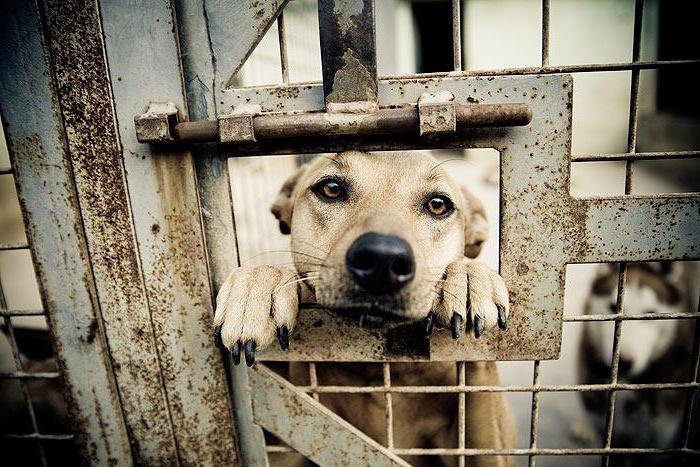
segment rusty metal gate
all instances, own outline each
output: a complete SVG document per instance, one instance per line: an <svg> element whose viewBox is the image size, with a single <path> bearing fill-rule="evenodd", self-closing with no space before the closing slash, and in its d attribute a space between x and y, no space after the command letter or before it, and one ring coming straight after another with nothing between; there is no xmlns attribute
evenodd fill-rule
<svg viewBox="0 0 700 467"><path fill-rule="evenodd" d="M282 0L227 2L196 1L10 1L0 17L0 104L12 167L25 217L28 245L2 245L2 250L31 249L45 310L8 310L0 296L0 313L11 332L11 317L47 314L61 371L36 373L18 370L0 377L25 382L45 378L62 378L73 418L76 442L85 458L95 464L267 464L267 452L287 452L290 447L266 444L261 427L318 464L406 464L399 456L420 455L474 456L502 454L529 458L530 466L542 455L602 455L605 464L614 454L697 454L686 438L698 383L698 332L695 338L692 375L688 381L652 384L618 384L619 338L625 320L671 318L694 320L698 315L621 315L627 261L700 259L700 197L696 194L631 196L631 177L634 160L698 157L698 151L636 153L639 78L641 70L696 65L700 60L640 61L643 0L636 0L632 62L560 66L549 66L549 0L542 1L542 46L541 67L462 72L460 2L453 1L453 72L377 78L373 0L318 0L323 83L289 83ZM290 353L267 349L261 361L310 361L310 385L296 387L261 364L249 369L234 366L215 348L212 336L213 297L229 271L239 264L227 158L248 155L301 154L353 149L378 150L494 147L500 154L500 271L513 293L509 332L453 342L445 332L436 334L424 355L406 354L387 347L385 333L352 326L317 309L300 314ZM392 393L457 393L461 416L467 392L531 392L530 446L505 450L467 448L464 425L460 423L457 448L395 447L393 437ZM629 137L626 153L571 157L573 73L631 70ZM685 445L672 449L611 447L616 391L623 390L686 389ZM563 321L607 321L616 323L610 382L598 385L541 385L540 361L559 357ZM538 401L541 393L585 391L608 393L607 436L602 448L543 448L538 445ZM621 261L617 314L563 317L566 264ZM320 393L382 394L386 402L387 439L383 444L373 440L324 407L317 399ZM573 198L568 187L571 162L626 160L625 196ZM275 20L278 24L283 83L274 86L237 88L235 75ZM534 360L532 385L467 386L463 362L481 360ZM455 361L459 384L452 386L392 386L389 361ZM368 387L318 385L314 361L383 362L383 385ZM4 437L45 445L72 437L42 433L34 423L33 432ZM355 345L335 345L327 337L340 335Z"/></svg>

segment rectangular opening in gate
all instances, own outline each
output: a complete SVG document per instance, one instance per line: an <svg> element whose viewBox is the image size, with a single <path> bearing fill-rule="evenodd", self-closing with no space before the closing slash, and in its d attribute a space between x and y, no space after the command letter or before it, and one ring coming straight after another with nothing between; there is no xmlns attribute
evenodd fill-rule
<svg viewBox="0 0 700 467"><path fill-rule="evenodd" d="M243 266L276 266L295 270L298 282L309 282L316 291L316 298L324 292L323 301L341 309L370 311L348 315L303 309L298 318L320 315L308 323L309 329L299 330L292 339L306 358L321 359L318 352L330 352L329 345L334 345L333 359L342 360L390 358L424 359L432 354L433 338L428 343L415 341L419 326L440 296L445 279L443 273L450 262L461 261L465 254L475 255L496 274L499 251L499 153L492 149L468 150L411 151L403 153L381 152L372 156L334 155L231 158L229 164L240 260ZM408 280L395 291L381 291L373 294L396 301L363 306L361 291L371 289L371 284L360 283L360 277L346 264L353 246L362 236L374 233L394 237L407 244L412 268ZM448 360L454 357L447 356L452 341L443 326L449 323L449 316L435 332ZM360 324L337 330L335 320L360 319ZM321 185L329 180L342 186L339 193L319 191L338 187ZM400 311L376 316L390 306ZM334 338L333 332L347 333L341 342ZM458 298L462 290L444 292ZM310 164L302 165L302 159L311 160ZM347 346L359 339L357 347ZM347 307L341 301L352 300Z"/></svg>

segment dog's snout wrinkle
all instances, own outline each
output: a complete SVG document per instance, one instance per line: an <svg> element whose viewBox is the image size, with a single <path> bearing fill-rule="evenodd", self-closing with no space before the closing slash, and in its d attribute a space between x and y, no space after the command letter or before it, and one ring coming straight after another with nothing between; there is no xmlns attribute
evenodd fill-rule
<svg viewBox="0 0 700 467"><path fill-rule="evenodd" d="M346 255L346 268L357 284L369 292L377 294L397 292L411 281L415 274L415 259L410 245L403 239L397 236L370 232L362 235L353 242Z"/></svg>

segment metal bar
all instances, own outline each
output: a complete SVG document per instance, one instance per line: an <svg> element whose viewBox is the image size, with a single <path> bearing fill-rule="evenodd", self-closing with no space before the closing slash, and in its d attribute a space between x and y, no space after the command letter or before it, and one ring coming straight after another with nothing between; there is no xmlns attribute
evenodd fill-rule
<svg viewBox="0 0 700 467"><path fill-rule="evenodd" d="M550 0L542 0L542 24L541 47L541 64L543 69L549 66L549 53L550 47L549 43L550 37Z"/></svg>
<svg viewBox="0 0 700 467"><path fill-rule="evenodd" d="M678 319L696 319L700 318L700 315L693 313L650 313L628 314L626 313L621 315L617 314L578 315L572 316L563 316L563 322L575 322L598 321L627 321L650 320L664 320L669 319L673 320Z"/></svg>
<svg viewBox="0 0 700 467"><path fill-rule="evenodd" d="M681 433L683 437L682 446L687 448L689 444L691 432L692 416L695 404L696 394L696 390L688 390L686 396L686 400L684 410L682 429ZM700 320L696 322L692 354L690 362L689 377L689 382L698 382L700 370ZM700 316L700 299L699 299L695 314Z"/></svg>
<svg viewBox="0 0 700 467"><path fill-rule="evenodd" d="M324 98L328 112L358 111L371 112L377 110L378 93L376 59L374 0L318 0L319 27L322 64Z"/></svg>
<svg viewBox="0 0 700 467"><path fill-rule="evenodd" d="M0 251L6 251L17 250L28 249L29 245L25 242L21 242L17 243L0 243Z"/></svg>
<svg viewBox="0 0 700 467"><path fill-rule="evenodd" d="M24 434L4 433L0 435L0 440L29 440L52 441L70 441L74 440L75 436L71 434L48 434L38 433Z"/></svg>
<svg viewBox="0 0 700 467"><path fill-rule="evenodd" d="M461 27L461 0L452 0L452 26L453 60L453 69L456 71L462 71L462 50Z"/></svg>
<svg viewBox="0 0 700 467"><path fill-rule="evenodd" d="M156 350L160 358L179 462L183 464L233 464L237 458L234 431L223 360L211 337L212 299L195 166L190 152L178 150L160 151L137 142L131 121L150 101L171 102L186 115L188 111L186 100L175 10L171 2L134 1L127 4L117 0L100 1L106 53L114 98L114 110L118 127L133 222L144 283L156 340Z"/></svg>
<svg viewBox="0 0 700 467"><path fill-rule="evenodd" d="M621 261L647 261L665 258L670 260L697 259L700 255L700 194L691 193L680 195L645 195L623 196L611 198L586 198L573 200L575 211L583 217L582 236L572 240L570 262L579 263ZM629 241L630 237L638 239L632 246ZM639 236L639 232L647 232L647 235Z"/></svg>
<svg viewBox="0 0 700 467"><path fill-rule="evenodd" d="M478 449L474 448L468 449L433 448L396 448L390 451L401 456L416 455L429 455L434 456L438 455L465 456L523 456L527 455L550 456L595 455L608 455L612 454L623 455L667 455L671 454L700 455L700 450L681 448L560 448L538 448L533 450L526 448L502 449Z"/></svg>
<svg viewBox="0 0 700 467"><path fill-rule="evenodd" d="M457 434L458 448L462 449L466 448L466 392L458 392L458 429ZM459 386L466 386L466 373L465 362L457 362L457 378ZM466 460L462 455L458 460L459 467L464 467L466 463Z"/></svg>
<svg viewBox="0 0 700 467"><path fill-rule="evenodd" d="M5 315L4 319L7 335L14 361L15 367L15 371L22 371L24 370L11 318ZM38 433L39 429L34 408L25 380L19 380L20 389L26 406L33 432ZM0 278L0 309L4 310L8 309L1 277ZM39 455L42 465L46 467L47 463L44 447L41 442L36 442L39 451Z"/></svg>
<svg viewBox="0 0 700 467"><path fill-rule="evenodd" d="M664 152L648 152L638 153L634 152L605 154L583 155L571 155L571 161L574 162L613 161L633 159L634 160L646 160L675 159L700 158L700 151L668 151Z"/></svg>
<svg viewBox="0 0 700 467"><path fill-rule="evenodd" d="M254 135L257 140L266 140L323 137L345 135L363 135L401 133L419 134L419 112L416 106L397 109L383 109L371 114L348 114L314 113L263 115L254 116L252 120ZM455 108L458 131L477 127L493 127L524 126L529 124L532 118L532 114L527 104L456 104ZM176 123L174 134L176 141L187 142L218 142L221 137L218 121L196 121Z"/></svg>
<svg viewBox="0 0 700 467"><path fill-rule="evenodd" d="M534 451L537 447L537 442L539 422L539 391L533 391L532 395L531 412L530 435L530 449ZM540 384L540 361L536 359L533 363L533 387L538 388ZM528 463L529 467L536 467L536 459L534 454L529 455Z"/></svg>
<svg viewBox="0 0 700 467"><path fill-rule="evenodd" d="M0 168L0 175L9 175L13 174L13 169L10 167L6 167L8 168L2 167L4 168Z"/></svg>
<svg viewBox="0 0 700 467"><path fill-rule="evenodd" d="M120 398L133 452L138 464L170 464L178 462L177 448L164 380L161 358L156 347L156 336L139 262L137 244L132 222L130 201L124 181L126 176L116 126L98 3L90 0L49 0L46 5L52 59L60 92L57 96L66 132L66 136L96 288Z"/></svg>
<svg viewBox="0 0 700 467"><path fill-rule="evenodd" d="M614 330L613 351L611 359L611 384L616 384L618 379L618 373L620 354L620 340L622 329L622 321L616 321ZM610 448L611 446L615 411L616 391L612 389L608 394L605 429L604 448ZM622 314L624 302L624 288L625 284L627 263L622 262L620 266L618 281L616 308L616 314ZM609 464L609 457L605 455L602 459L602 466L607 467Z"/></svg>
<svg viewBox="0 0 700 467"><path fill-rule="evenodd" d="M472 385L462 386L458 385L450 386L393 386L387 389L382 386L319 386L315 387L305 386L296 386L300 390L306 392L315 391L319 393L347 393L354 394L379 393L388 392L406 394L441 393L456 393L465 392L469 393L490 392L557 392L606 391L614 390L619 391L635 391L681 389L700 389L700 382L685 382L683 383L616 383L581 385L541 385L536 387L529 385L485 386L476 386Z"/></svg>
<svg viewBox="0 0 700 467"><path fill-rule="evenodd" d="M177 11L178 36L188 105L188 117L192 120L216 119L224 82L234 78L230 71L235 65L234 57L240 57L249 52L245 37L252 31L257 31L260 23L250 22L255 26L243 32L232 28L231 24L239 24L243 17L254 13L259 9L242 10L224 2L177 0L175 4ZM195 164L201 216L205 242L209 277L212 295L209 300L213 307L216 294L232 269L240 265L235 218L232 207L231 181L228 162L212 144L192 148ZM266 466L268 461L264 448L265 444L263 430L254 423L246 367L233 365L230 354L224 350L221 354L227 370L231 417L234 426L238 460L241 465ZM275 8L280 11L286 1L266 2L258 6L262 9ZM209 339L208 346L214 341Z"/></svg>
<svg viewBox="0 0 700 467"><path fill-rule="evenodd" d="M320 465L346 465L350 463L375 466L388 465L408 466L407 463L321 404L302 392L295 386L263 365L258 364L249 371L251 390L255 395L252 399L254 415L256 422L312 461Z"/></svg>
<svg viewBox="0 0 700 467"><path fill-rule="evenodd" d="M437 72L401 75L380 76L379 80L395 80L436 78L452 76L457 77L498 76L554 74L617 71L653 69L668 67L699 65L700 59L686 59L684 60L665 60L630 62L621 62L594 64L581 64L538 67L524 67L481 70L469 70L462 73L446 72Z"/></svg>
<svg viewBox="0 0 700 467"><path fill-rule="evenodd" d="M45 310L4 310L0 309L0 316L41 316L45 315Z"/></svg>
<svg viewBox="0 0 700 467"><path fill-rule="evenodd" d="M278 33L278 38L280 50L280 61L283 83L289 83L289 68L288 59L287 44L285 35L285 31L284 12L281 10L277 19Z"/></svg>
<svg viewBox="0 0 700 467"><path fill-rule="evenodd" d="M390 449L394 447L394 431L393 408L392 393L388 391L385 394L385 415L386 429L387 447ZM391 374L390 363L383 363L383 384L386 389L391 388ZM314 396L318 396L317 392Z"/></svg>
<svg viewBox="0 0 700 467"><path fill-rule="evenodd" d="M6 372L0 373L0 379L54 379L61 378L61 372L33 372L15 371L17 372L8 373Z"/></svg>
<svg viewBox="0 0 700 467"><path fill-rule="evenodd" d="M316 366L315 362L309 362L308 366L310 387L318 387L318 380L317 375ZM316 400L319 401L319 395L311 390L312 397Z"/></svg>
<svg viewBox="0 0 700 467"><path fill-rule="evenodd" d="M76 444L85 463L108 464L115 458L127 465L131 464L131 450L113 374L113 370L102 328L102 318L95 293L94 281L68 153L65 143L65 134L56 96L56 84L46 42L46 20L43 10L34 2L18 0L4 3L4 12L0 17L0 106L18 194L43 303L46 310L58 365L61 372L2 374L0 378L61 378L76 436ZM32 83L18 87L17 83Z"/></svg>

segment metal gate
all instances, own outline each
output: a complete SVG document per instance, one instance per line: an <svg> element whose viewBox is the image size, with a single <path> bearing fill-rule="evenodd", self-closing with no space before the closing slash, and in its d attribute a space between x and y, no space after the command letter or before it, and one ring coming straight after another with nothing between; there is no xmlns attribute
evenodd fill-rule
<svg viewBox="0 0 700 467"><path fill-rule="evenodd" d="M0 103L31 250L59 361L60 372L0 374L11 379L63 378L75 425L76 441L86 459L95 464L267 464L267 452L287 451L287 446L266 446L260 426L318 464L405 464L400 455L444 455L464 457L499 454L528 457L533 466L538 455L602 455L606 463L613 454L699 454L686 443L678 449L611 448L616 390L686 389L685 434L688 430L697 384L700 333L696 333L690 381L658 384L618 384L619 338L625 320L670 318L666 315L621 315L626 261L700 259L700 197L696 195L631 196L631 176L634 160L697 157L698 151L636 153L639 76L643 69L699 64L699 60L640 62L643 0L636 0L632 62L549 67L549 0L542 1L542 58L540 67L462 72L459 1L453 1L454 72L377 78L373 0L319 0L323 83L289 84L283 16L284 0L230 2L45 1L12 1L0 18ZM455 342L439 333L422 355L408 354L386 347L387 335L350 326L318 309L301 313L291 352L266 351L260 359L310 361L310 386L296 387L261 364L249 370L231 365L215 348L211 335L212 299L229 271L238 265L235 218L230 191L228 157L337 151L345 149L382 150L494 147L501 155L500 271L513 293L509 333ZM458 448L396 448L393 441L392 393L456 393L462 416L467 392L523 392L532 394L529 447L504 450L466 448L464 423L459 425ZM632 70L628 152L571 158L572 78L565 73ZM540 393L584 391L608 392L607 436L603 447L581 450L538 447L538 402ZM615 321L615 340L609 384L589 385L541 385L539 361L559 358L563 321ZM616 315L562 317L566 264L622 261ZM388 439L377 443L324 407L313 395L324 393L384 394ZM626 160L625 197L575 198L569 192L571 161ZM283 84L267 87L235 88L235 75L275 19L278 23ZM469 386L464 383L465 360L534 360L532 386ZM319 386L313 361L383 361L382 387ZM456 361L458 386L392 386L390 361ZM41 433L35 425L33 434L13 436L42 444L69 438ZM11 330L10 317L44 312L3 309L0 313ZM336 347L329 337L340 335L357 345ZM695 313L671 317L695 320ZM28 248L24 245L2 245L3 249Z"/></svg>

